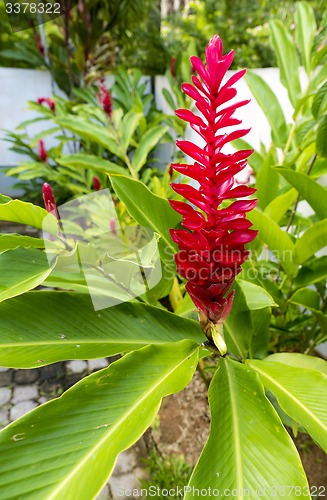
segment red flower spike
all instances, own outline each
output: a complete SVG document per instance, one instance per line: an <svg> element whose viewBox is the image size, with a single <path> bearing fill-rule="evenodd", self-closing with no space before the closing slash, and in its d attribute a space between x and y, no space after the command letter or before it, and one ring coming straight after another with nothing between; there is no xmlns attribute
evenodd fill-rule
<svg viewBox="0 0 327 500"><path fill-rule="evenodd" d="M37 103L40 104L46 103L52 111L55 111L55 103L52 98L41 97L37 99Z"/></svg>
<svg viewBox="0 0 327 500"><path fill-rule="evenodd" d="M102 108L109 118L113 117L112 116L112 99L110 91L106 88L103 82L101 82L99 86L99 90L100 94L99 99L100 97L100 102L102 106Z"/></svg>
<svg viewBox="0 0 327 500"><path fill-rule="evenodd" d="M59 219L59 215L57 209L57 207L52 188L51 187L48 183L44 183L42 187L42 193L45 207L48 212L53 214L57 219Z"/></svg>
<svg viewBox="0 0 327 500"><path fill-rule="evenodd" d="M94 176L93 179L93 187L95 191L99 191L101 189L101 185L99 180L97 176Z"/></svg>
<svg viewBox="0 0 327 500"><path fill-rule="evenodd" d="M171 184L173 189L192 204L170 200L173 209L182 215L182 224L185 229L171 230L171 237L178 246L180 251L175 255L177 270L187 281L186 288L199 312L199 317L202 328L209 340L213 341L223 355L226 351L220 324L225 320L231 309L234 293L230 291L237 275L241 270L241 265L248 257L249 253L244 246L255 238L257 231L250 229L252 224L246 217L246 213L253 209L258 200L240 199L253 195L255 189L236 183L234 176L247 167L247 158L252 154L253 150L242 150L229 155L221 151L224 145L247 134L249 129L238 129L231 132L220 131L229 127L234 127L242 122L233 116L235 111L250 101L246 100L234 103L227 103L238 94L233 85L244 76L245 70L238 71L222 85L223 80L234 56L233 51L223 56L223 47L221 39L216 34L206 48L206 65L197 57L191 57L191 65L198 75L192 77L193 84L186 83L182 84L182 89L194 102L200 113L196 115L188 109L178 109L175 114L181 119L190 123L191 127L207 144L202 148L188 141L176 141L177 146L195 162L186 164L171 164L171 168L199 182L199 187L183 184ZM229 206L221 208L222 200L230 200Z"/></svg>
<svg viewBox="0 0 327 500"><path fill-rule="evenodd" d="M47 162L47 151L46 151L43 139L40 139L39 142L38 147L38 151L39 157L43 162Z"/></svg>

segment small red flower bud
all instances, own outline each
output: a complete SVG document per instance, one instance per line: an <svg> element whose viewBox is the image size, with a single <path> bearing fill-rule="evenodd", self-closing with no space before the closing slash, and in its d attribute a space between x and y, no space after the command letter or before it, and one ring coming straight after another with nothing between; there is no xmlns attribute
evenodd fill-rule
<svg viewBox="0 0 327 500"><path fill-rule="evenodd" d="M101 185L99 180L97 176L94 176L93 179L93 186L94 190L98 191L99 190L101 189Z"/></svg>
<svg viewBox="0 0 327 500"><path fill-rule="evenodd" d="M37 99L37 103L40 104L46 103L53 112L55 109L55 103L52 98L41 97Z"/></svg>
<svg viewBox="0 0 327 500"><path fill-rule="evenodd" d="M172 57L171 59L170 70L172 76L175 77L176 77L176 57Z"/></svg>
<svg viewBox="0 0 327 500"><path fill-rule="evenodd" d="M115 235L116 233L116 219L113 217L112 217L109 222L110 232Z"/></svg>
<svg viewBox="0 0 327 500"><path fill-rule="evenodd" d="M108 116L110 119L112 116L112 99L110 91L105 87L104 83L100 83L99 87L100 97L99 95L101 106L102 104L102 108Z"/></svg>
<svg viewBox="0 0 327 500"><path fill-rule="evenodd" d="M44 162L48 161L47 160L47 153L45 147L44 142L41 138L39 141L39 158Z"/></svg>
<svg viewBox="0 0 327 500"><path fill-rule="evenodd" d="M45 207L48 212L53 214L58 219L60 218L59 217L55 200L52 188L51 187L48 183L44 183L42 187L42 193Z"/></svg>

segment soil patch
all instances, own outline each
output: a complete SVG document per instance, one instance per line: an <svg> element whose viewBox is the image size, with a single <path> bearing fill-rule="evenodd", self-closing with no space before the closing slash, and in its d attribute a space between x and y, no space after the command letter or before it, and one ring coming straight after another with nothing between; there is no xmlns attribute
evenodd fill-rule
<svg viewBox="0 0 327 500"><path fill-rule="evenodd" d="M205 385L197 372L189 386L179 393L175 394L164 399L159 414L159 423L151 432L159 450L164 454L176 453L183 456L188 463L195 465L209 434L210 420L210 415L207 397L207 390ZM327 456L312 440L307 434L301 433L294 440L299 452L310 486L323 486L327 488Z"/></svg>

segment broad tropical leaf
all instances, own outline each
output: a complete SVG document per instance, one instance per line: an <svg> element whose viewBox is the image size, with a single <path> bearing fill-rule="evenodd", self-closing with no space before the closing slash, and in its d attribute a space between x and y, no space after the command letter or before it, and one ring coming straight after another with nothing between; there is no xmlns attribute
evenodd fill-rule
<svg viewBox="0 0 327 500"><path fill-rule="evenodd" d="M154 194L141 182L125 176L110 176L110 178L113 188L118 196L125 204L129 213L140 225L150 228L161 236L159 243L159 247L161 258L169 267L174 268L173 256L177 251L175 243L172 242L169 231L170 228L174 228L181 221L181 217L171 208L167 200Z"/></svg>
<svg viewBox="0 0 327 500"><path fill-rule="evenodd" d="M326 158L327 156L327 146L326 142L327 130L327 115L325 115L319 124L317 132L316 147L317 154L322 157Z"/></svg>
<svg viewBox="0 0 327 500"><path fill-rule="evenodd" d="M131 162L133 168L137 173L145 164L148 156L151 150L157 145L160 140L168 130L168 127L159 125L150 129L145 133L136 149L133 157Z"/></svg>
<svg viewBox="0 0 327 500"><path fill-rule="evenodd" d="M287 127L284 114L279 102L276 96L267 83L257 74L251 71L247 71L245 79L253 95L267 118L271 128L274 141L277 147L282 148L284 147L287 140Z"/></svg>
<svg viewBox="0 0 327 500"><path fill-rule="evenodd" d="M270 218L278 224L282 218L287 211L295 201L297 196L297 192L293 187L291 189L282 194L278 196L267 205L264 210L264 214Z"/></svg>
<svg viewBox="0 0 327 500"><path fill-rule="evenodd" d="M143 114L131 110L123 117L121 125L122 143L124 150L127 151L131 139L140 121L143 117Z"/></svg>
<svg viewBox="0 0 327 500"><path fill-rule="evenodd" d="M271 355L266 358L266 361L276 362L300 368L305 368L319 371L327 375L327 362L321 358L316 357L314 356L297 353L276 353Z"/></svg>
<svg viewBox="0 0 327 500"><path fill-rule="evenodd" d="M291 36L282 22L278 20L274 20L269 23L272 45L275 51L280 71L280 77L281 81L288 91L289 98L294 108L296 108L301 95L301 89L299 77L299 59Z"/></svg>
<svg viewBox="0 0 327 500"><path fill-rule="evenodd" d="M60 117L55 119L54 121L63 127L77 134L81 137L100 145L120 158L124 160L125 156L124 152L108 129L106 127L98 125L78 116L69 116L65 117Z"/></svg>
<svg viewBox="0 0 327 500"><path fill-rule="evenodd" d="M58 223L55 217L47 212L46 210L36 205L18 200L11 200L0 204L0 220L29 225L39 229L43 229L52 234L58 234ZM43 222L46 217L46 227L43 227Z"/></svg>
<svg viewBox="0 0 327 500"><path fill-rule="evenodd" d="M252 310L261 309L272 306L277 306L277 305L271 296L264 288L257 285L249 281L244 280L239 278L237 282L241 289L244 295L248 308Z"/></svg>
<svg viewBox="0 0 327 500"><path fill-rule="evenodd" d="M19 247L23 247L26 248L30 247L37 248L44 248L45 246L44 240L40 238L36 238L28 236L18 235L20 234L9 233L11 234L0 234L0 252L7 250L12 249ZM49 241L48 244L50 245L53 243Z"/></svg>
<svg viewBox="0 0 327 500"><path fill-rule="evenodd" d="M312 258L307 264L302 266L295 280L295 285L303 287L320 281L327 277L327 256L324 256L316 258Z"/></svg>
<svg viewBox="0 0 327 500"><path fill-rule="evenodd" d="M200 344L206 340L200 329L198 322L183 318L155 307L137 303L123 303L111 308L95 311L89 297L84 294L61 292L50 292L35 291L0 304L0 366L20 368L32 368L67 359L89 359L112 355L137 349L149 344L160 344L188 339Z"/></svg>
<svg viewBox="0 0 327 500"><path fill-rule="evenodd" d="M104 485L114 466L117 456L136 441L151 423L159 408L161 400L164 396L181 390L188 384L197 365L199 347L190 341L183 341L177 344L157 346L149 346L125 356L105 369L85 378L57 399L37 408L19 419L0 432L0 444L2 452L0 460L1 488L1 499L5 499L21 497L34 500L79 498L92 499Z"/></svg>
<svg viewBox="0 0 327 500"><path fill-rule="evenodd" d="M327 218L316 223L312 226L307 229L297 240L295 244L295 254L297 262L301 264L318 251L327 246Z"/></svg>
<svg viewBox="0 0 327 500"><path fill-rule="evenodd" d="M259 375L263 383L276 397L281 408L291 417L297 422L302 425L318 444L327 452L327 415L326 411L327 403L327 375L317 371L293 366L288 366L282 363L256 360L252 360L247 362Z"/></svg>
<svg viewBox="0 0 327 500"><path fill-rule="evenodd" d="M288 275L293 276L297 274L298 267L294 260L294 245L288 234L280 228L278 224L271 219L265 214L255 209L249 213L248 217L254 225L254 228L259 230L260 238L269 246L270 250L276 252L283 268Z"/></svg>
<svg viewBox="0 0 327 500"><path fill-rule="evenodd" d="M310 205L316 213L320 219L327 218L327 206L326 202L327 194L327 190L322 186L306 175L302 173L280 167L276 169L301 195Z"/></svg>
<svg viewBox="0 0 327 500"><path fill-rule="evenodd" d="M258 376L246 366L227 359L220 358L218 370L211 383L209 391L209 398L211 413L211 429L209 438L191 478L185 500L202 497L196 491L219 489L219 497L226 498L233 489L238 494L232 495L239 499L260 497L259 491L268 499L279 497L277 488L297 486L304 488L308 486L298 453L290 437L282 425L278 416L266 397Z"/></svg>
<svg viewBox="0 0 327 500"><path fill-rule="evenodd" d="M314 11L308 2L303 1L295 2L295 39L300 50L305 68L307 73L309 74L311 69L310 58L314 40L315 34L317 28Z"/></svg>
<svg viewBox="0 0 327 500"><path fill-rule="evenodd" d="M0 302L15 296L20 295L36 287L42 283L51 272L51 268L45 253L34 248L22 248L18 247L4 252L0 254ZM17 314L13 311L13 317Z"/></svg>
<svg viewBox="0 0 327 500"><path fill-rule="evenodd" d="M110 174L123 174L128 175L128 169L118 166L112 162L109 161L94 155L90 155L82 153L84 154L64 155L56 159L57 163L64 166L79 169L91 169L98 172Z"/></svg>

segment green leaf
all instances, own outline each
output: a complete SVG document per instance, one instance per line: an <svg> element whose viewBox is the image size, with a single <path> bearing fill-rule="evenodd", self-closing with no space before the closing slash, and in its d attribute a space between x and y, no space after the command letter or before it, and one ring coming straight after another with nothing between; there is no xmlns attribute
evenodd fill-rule
<svg viewBox="0 0 327 500"><path fill-rule="evenodd" d="M323 257L314 258L309 262L306 265L302 266L295 280L294 284L297 286L306 286L320 281L327 277L327 256L321 256Z"/></svg>
<svg viewBox="0 0 327 500"><path fill-rule="evenodd" d="M326 202L327 194L327 190L322 186L306 175L302 173L289 169L286 169L282 167L278 167L274 170L276 170L291 184L310 205L316 213L320 219L327 218L327 206Z"/></svg>
<svg viewBox="0 0 327 500"><path fill-rule="evenodd" d="M267 118L271 128L274 142L277 147L282 148L285 146L287 139L287 127L283 111L276 96L267 83L258 75L251 71L247 71L245 79L251 91Z"/></svg>
<svg viewBox="0 0 327 500"><path fill-rule="evenodd" d="M278 224L287 211L295 201L297 196L297 191L293 188L278 196L267 205L264 210L264 214L274 221Z"/></svg>
<svg viewBox="0 0 327 500"><path fill-rule="evenodd" d="M314 11L312 7L306 2L295 2L295 39L298 46L301 52L303 62L307 73L309 74L311 70L311 64L310 60L311 52L313 46L315 35L317 28Z"/></svg>
<svg viewBox="0 0 327 500"><path fill-rule="evenodd" d="M229 352L230 351L244 358L256 356L261 358L266 356L269 339L269 326L271 318L271 307L266 307L259 309L249 309L245 295L246 289L243 291L237 280L235 287L236 292L231 312L224 323L224 333ZM253 304L255 308L257 304Z"/></svg>
<svg viewBox="0 0 327 500"><path fill-rule="evenodd" d="M64 128L66 128L77 134L81 137L100 145L115 155L123 160L125 159L125 154L121 147L117 145L117 143L110 131L103 126L98 125L78 116L68 116L66 117L56 118L54 121Z"/></svg>
<svg viewBox="0 0 327 500"><path fill-rule="evenodd" d="M166 100L168 105L169 105L172 110L175 110L177 106L175 102L172 94L168 90L164 88L163 90L162 88L162 93Z"/></svg>
<svg viewBox="0 0 327 500"><path fill-rule="evenodd" d="M180 223L181 217L172 209L167 200L154 194L141 182L125 176L110 176L111 183L120 200L124 202L130 215L142 226L150 228L161 236L159 243L159 248L162 261L166 263L170 268L174 268L174 263L173 256L178 249L171 239L169 229L175 227Z"/></svg>
<svg viewBox="0 0 327 500"><path fill-rule="evenodd" d="M281 363L255 360L252 360L247 363L257 371L263 383L277 398L278 402L281 407L288 415L305 428L315 441L327 452L327 375L314 370L289 366Z"/></svg>
<svg viewBox="0 0 327 500"><path fill-rule="evenodd" d="M256 179L257 194L259 202L260 207L263 209L272 201L277 197L279 189L279 175L271 167L276 164L275 160L275 156L271 150L270 150L262 165L262 167L259 172Z"/></svg>
<svg viewBox="0 0 327 500"><path fill-rule="evenodd" d="M273 299L269 293L263 288L255 284L245 280L241 279L237 279L237 282L241 289L244 295L248 308L252 310L262 309L268 307L274 306L278 306Z"/></svg>
<svg viewBox="0 0 327 500"><path fill-rule="evenodd" d="M263 497L269 499L279 497L278 489L294 487L309 488L307 483L300 459L294 444L282 424L274 409L265 396L260 380L254 372L242 364L220 358L219 367L210 385L209 396L211 415L211 425L209 438L191 477L189 492L185 495L184 500L202 497L194 490L219 490L220 496L224 498L234 491L238 499Z"/></svg>
<svg viewBox="0 0 327 500"><path fill-rule="evenodd" d="M168 127L159 125L148 130L143 136L139 144L136 149L131 162L134 171L138 172L145 164L148 156L151 150L158 144L160 140L168 130Z"/></svg>
<svg viewBox="0 0 327 500"><path fill-rule="evenodd" d="M181 390L188 384L197 365L199 347L188 341L183 341L178 344L157 346L149 346L125 356L105 369L97 372L85 378L57 399L53 400L25 415L0 432L0 445L3 452L0 459L1 481L1 498L20 497L34 499L94 498L106 482L113 468L118 455L137 441L151 423L158 411L162 398L168 395Z"/></svg>
<svg viewBox="0 0 327 500"><path fill-rule="evenodd" d="M119 166L112 162L99 157L98 156L85 154L64 155L56 159L57 163L66 167L77 169L90 169L99 172L109 174L121 174L126 175L128 174L128 170Z"/></svg>
<svg viewBox="0 0 327 500"><path fill-rule="evenodd" d="M9 202L12 201L12 200L13 199L8 196L1 194L0 195L0 204L4 204Z"/></svg>
<svg viewBox="0 0 327 500"><path fill-rule="evenodd" d="M315 291L311 289L307 288L301 288L294 293L289 300L289 302L300 305L306 308L310 309L319 310L320 304L320 295Z"/></svg>
<svg viewBox="0 0 327 500"><path fill-rule="evenodd" d="M124 117L121 124L122 144L125 151L127 151L129 145L132 137L139 123L143 116L143 114L130 110Z"/></svg>
<svg viewBox="0 0 327 500"><path fill-rule="evenodd" d="M322 327L322 329L324 332L327 327L327 317L320 309L320 295L315 291L309 288L301 288L295 292L289 300L292 303L303 307L311 311L315 316Z"/></svg>
<svg viewBox="0 0 327 500"><path fill-rule="evenodd" d="M186 319L160 309L143 304L126 302L100 311L95 311L90 298L84 294L46 291L46 292L36 291L0 304L0 365L18 368L30 368L69 359L90 359L112 355L137 349L149 344L159 345L188 339L201 344L205 339L198 322Z"/></svg>
<svg viewBox="0 0 327 500"><path fill-rule="evenodd" d="M298 267L294 260L294 245L288 234L281 229L278 224L271 219L265 214L255 209L249 213L248 217L254 225L254 229L258 229L260 238L267 244L272 252L274 252L276 257L280 262L285 272L290 276L295 276L297 273Z"/></svg>
<svg viewBox="0 0 327 500"><path fill-rule="evenodd" d="M297 240L295 246L295 254L297 262L301 264L318 251L326 246L327 246L327 219L325 219L316 223L312 226L307 229Z"/></svg>
<svg viewBox="0 0 327 500"><path fill-rule="evenodd" d="M50 214L44 209L36 205L18 200L12 200L0 204L0 220L14 222L29 225L36 228L44 230L52 234L58 234L58 223L56 218L51 214Z"/></svg>
<svg viewBox="0 0 327 500"><path fill-rule="evenodd" d="M257 174L260 170L264 160L263 156L261 154L254 150L250 157L248 159L248 163L253 169ZM233 141L232 140L231 144L236 150L247 149L253 149L251 145L242 139L237 139Z"/></svg>
<svg viewBox="0 0 327 500"><path fill-rule="evenodd" d="M314 356L297 353L276 353L267 357L266 361L276 362L285 364L289 366L293 366L299 368L306 368L312 370L316 370L321 372L327 375L327 362L320 358Z"/></svg>
<svg viewBox="0 0 327 500"><path fill-rule="evenodd" d="M0 253L0 302L24 293L38 286L44 281L51 271L46 254L33 248L18 248L20 247Z"/></svg>
<svg viewBox="0 0 327 500"><path fill-rule="evenodd" d="M313 101L312 106L312 112L313 116L317 119L326 111L327 101L327 82L325 82L318 90Z"/></svg>
<svg viewBox="0 0 327 500"><path fill-rule="evenodd" d="M322 119L318 127L317 133L316 146L316 150L318 155L325 158L327 157L327 143L326 139L327 135L327 115L325 115Z"/></svg>
<svg viewBox="0 0 327 500"><path fill-rule="evenodd" d="M282 83L286 88L288 92L289 98L294 108L296 107L301 95L301 89L299 77L299 59L291 36L284 25L282 21L277 20L273 20L269 22L272 45L275 51L280 71L280 78Z"/></svg>
<svg viewBox="0 0 327 500"><path fill-rule="evenodd" d="M44 240L40 238L36 238L28 236L24 236L17 234L9 233L11 234L0 234L0 252L7 250L13 249L18 247L22 247L26 248L30 247L37 248L44 248L45 246ZM51 244L50 240L48 243Z"/></svg>

